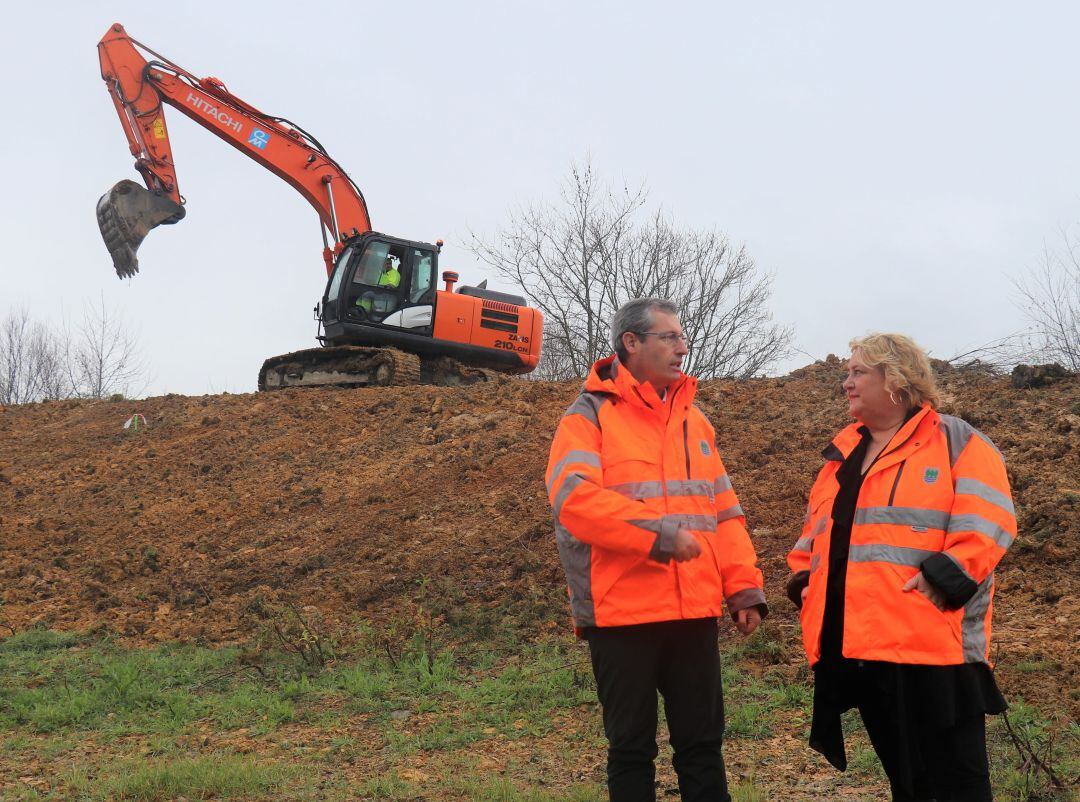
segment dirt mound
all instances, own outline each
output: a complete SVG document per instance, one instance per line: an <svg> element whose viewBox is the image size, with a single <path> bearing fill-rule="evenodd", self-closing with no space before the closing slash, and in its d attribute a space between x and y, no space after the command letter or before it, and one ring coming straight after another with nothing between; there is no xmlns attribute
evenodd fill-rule
<svg viewBox="0 0 1080 802"><path fill-rule="evenodd" d="M0 621L18 629L37 623L59 628L105 627L135 642L186 639L223 643L248 638L275 604L314 605L330 626L400 618L419 606L445 620L468 611L475 623L486 615L527 632L566 626L565 598L542 477L551 433L579 385L503 380L466 388L312 389L263 394L154 398L138 402L69 401L0 409ZM974 370L942 373L946 411L963 417L991 436L1008 458L1022 533L1001 569L995 635L1007 685L1012 665L1022 665L1024 693L1058 700L1076 714L1080 701L1067 695L1080 685L1080 523L1080 381L1073 376L1037 390L1014 389L1008 380ZM779 379L703 382L698 402L716 425L718 444L742 500L766 576L776 626L794 631L796 616L783 596L784 556L797 536L810 483L821 462L820 450L847 420L839 393L841 362L833 357ZM122 427L135 412L145 416L146 425Z"/></svg>

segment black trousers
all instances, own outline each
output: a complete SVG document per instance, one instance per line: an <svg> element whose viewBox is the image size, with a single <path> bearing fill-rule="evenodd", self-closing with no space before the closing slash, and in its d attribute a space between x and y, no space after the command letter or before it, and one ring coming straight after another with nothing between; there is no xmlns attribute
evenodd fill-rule
<svg viewBox="0 0 1080 802"><path fill-rule="evenodd" d="M985 713L1002 711L1006 706L987 666L920 666L835 658L821 660L815 667L815 693L810 745L842 771L847 767L840 716L848 709L857 708L876 752L889 779L894 802L992 802L985 736Z"/></svg>
<svg viewBox="0 0 1080 802"><path fill-rule="evenodd" d="M607 773L610 802L654 802L657 717L657 690L663 698L673 752L673 761L683 802L726 802L730 800L722 754L724 715L716 618L611 627L590 628L586 633L603 714L604 729L609 743Z"/></svg>
<svg viewBox="0 0 1080 802"><path fill-rule="evenodd" d="M896 726L895 711L881 708L873 699L864 698L858 708L872 744L890 781L894 802L992 802L985 736L985 714L979 713L956 721L952 726L940 728L924 720L914 727L911 735L918 739L921 769L911 776L905 764L908 760Z"/></svg>

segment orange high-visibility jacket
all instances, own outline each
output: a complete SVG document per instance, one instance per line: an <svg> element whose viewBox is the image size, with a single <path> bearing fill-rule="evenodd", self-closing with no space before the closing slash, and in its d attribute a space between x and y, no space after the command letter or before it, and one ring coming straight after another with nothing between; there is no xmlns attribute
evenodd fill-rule
<svg viewBox="0 0 1080 802"><path fill-rule="evenodd" d="M988 661L995 567L1016 536L1016 518L1002 455L988 438L961 419L937 413L926 404L899 431L867 473L860 490L850 540L844 604L843 656L851 658L909 664L946 665ZM835 474L861 440L855 423L843 430L824 453L826 460L812 488L802 535L788 556L788 564L800 579L808 572L809 590L801 611L804 645L811 665L819 659L832 523L831 510L839 488ZM903 592L902 585L919 571L945 596L947 609L943 612L916 590Z"/></svg>
<svg viewBox="0 0 1080 802"><path fill-rule="evenodd" d="M763 580L742 511L715 446L714 431L704 414L693 405L697 379L685 376L671 386L663 403L650 383L639 384L614 356L596 362L582 392L560 421L550 452L546 480L554 515L557 544L568 581L572 613L576 627L611 626L720 616L724 599L732 615L743 608L765 604ZM679 564L672 559L676 530L682 525L698 537L701 555Z"/></svg>

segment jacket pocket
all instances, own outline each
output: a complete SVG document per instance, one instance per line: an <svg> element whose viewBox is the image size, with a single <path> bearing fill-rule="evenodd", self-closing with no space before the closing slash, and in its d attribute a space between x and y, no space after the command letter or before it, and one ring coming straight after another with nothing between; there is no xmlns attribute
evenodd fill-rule
<svg viewBox="0 0 1080 802"><path fill-rule="evenodd" d="M604 461L602 470L604 487L609 488L618 487L624 496L637 499L654 498L663 494L659 491L660 467L659 463L640 459L623 459L615 461Z"/></svg>
<svg viewBox="0 0 1080 802"><path fill-rule="evenodd" d="M894 506L894 501L899 483L904 471L906 463L906 459L899 463L897 471L890 492L888 500L888 506Z"/></svg>

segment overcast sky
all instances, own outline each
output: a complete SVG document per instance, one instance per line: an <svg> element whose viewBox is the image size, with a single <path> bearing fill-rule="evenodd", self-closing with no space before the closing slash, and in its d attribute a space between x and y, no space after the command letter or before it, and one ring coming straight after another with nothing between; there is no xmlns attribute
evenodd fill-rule
<svg viewBox="0 0 1080 802"><path fill-rule="evenodd" d="M652 207L660 205L682 224L723 230L775 278L772 307L776 320L793 326L800 354L779 367L785 370L845 349L849 337L873 330L903 331L943 358L1023 328L1009 278L1037 263L1044 246L1080 219L1080 6L1074 3L658 3L653 2L285 3L22 3L5 7L3 146L0 150L0 313L24 304L36 318L56 324L100 298L137 333L153 374L148 393L251 392L264 357L316 344L311 311L326 285L316 213L289 186L176 112L169 116L180 187L188 202L185 221L153 231L139 251L141 272L131 281L117 279L97 229L93 206L119 178L139 179L98 70L96 43L115 20L132 36L199 76L212 75L262 111L291 118L315 135L365 191L375 229L411 239L448 241L439 267L457 269L467 284L493 277L463 246L470 229L490 234L516 204L555 196L571 161L591 154L596 169L616 181L647 182Z"/></svg>

